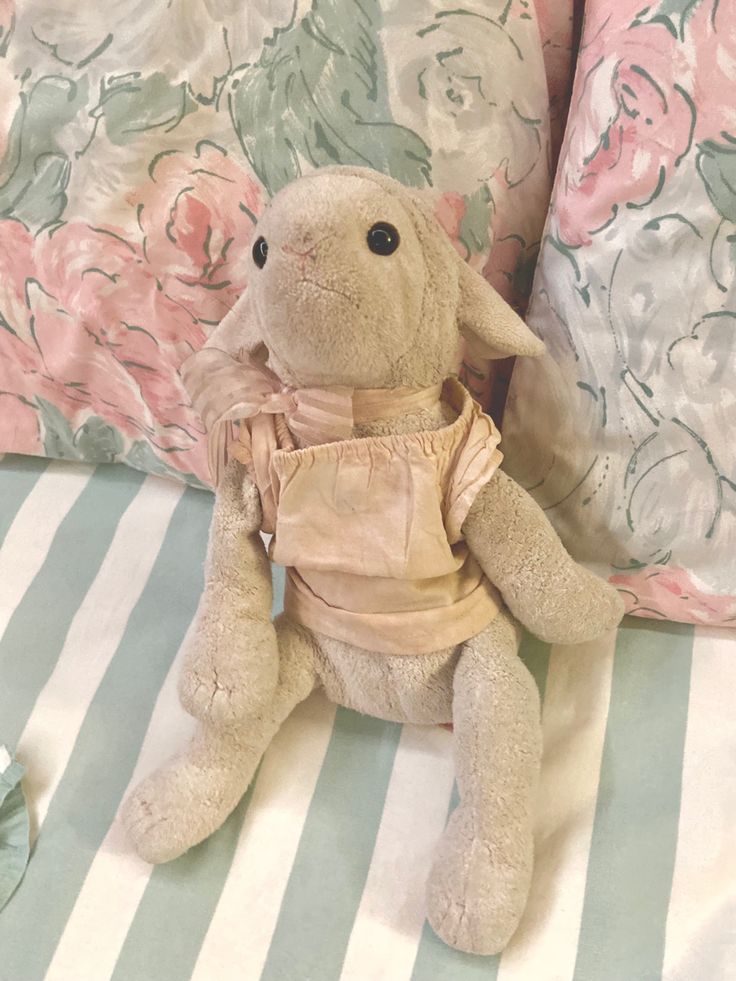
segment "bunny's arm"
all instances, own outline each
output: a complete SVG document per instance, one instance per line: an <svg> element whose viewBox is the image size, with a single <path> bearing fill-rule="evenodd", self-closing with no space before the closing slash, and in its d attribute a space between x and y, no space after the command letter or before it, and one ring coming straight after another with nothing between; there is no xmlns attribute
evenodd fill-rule
<svg viewBox="0 0 736 981"><path fill-rule="evenodd" d="M506 604L517 619L540 639L552 643L579 643L594 639L618 624L623 613L623 603L616 590L604 581L576 563L568 554L544 513L531 496L502 471L497 471L476 497L463 526L464 538L489 579L500 591Z"/></svg>
<svg viewBox="0 0 736 981"><path fill-rule="evenodd" d="M272 698L278 675L278 646L272 619L272 585L269 559L259 533L262 517L258 492L241 465L233 460L227 467L217 492L211 525L205 575L206 581L194 632L185 655L179 690L182 704L195 717L216 725L236 724L259 712Z"/></svg>

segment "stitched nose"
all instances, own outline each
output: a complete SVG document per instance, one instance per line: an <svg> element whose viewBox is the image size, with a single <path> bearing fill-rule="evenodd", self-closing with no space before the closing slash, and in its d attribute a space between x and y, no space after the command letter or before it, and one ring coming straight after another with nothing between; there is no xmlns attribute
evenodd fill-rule
<svg viewBox="0 0 736 981"><path fill-rule="evenodd" d="M302 232L298 232L291 237L291 242L282 245L282 251L287 254L299 257L303 260L307 258L314 260L316 257L314 253L317 248L325 239L329 238L329 234L324 234L319 237L315 238L312 232L306 230Z"/></svg>
<svg viewBox="0 0 736 981"><path fill-rule="evenodd" d="M288 255L297 257L302 267L304 267L308 259L313 261L317 258L314 254L317 242L310 247L305 249L297 249L287 244L282 246L282 251Z"/></svg>

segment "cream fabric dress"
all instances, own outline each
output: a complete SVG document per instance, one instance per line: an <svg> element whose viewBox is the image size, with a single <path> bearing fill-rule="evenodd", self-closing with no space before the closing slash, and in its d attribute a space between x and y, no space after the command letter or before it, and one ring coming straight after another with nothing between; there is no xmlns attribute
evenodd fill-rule
<svg viewBox="0 0 736 981"><path fill-rule="evenodd" d="M426 653L463 642L485 628L499 610L499 597L463 541L461 527L475 496L500 465L499 431L457 380L448 379L441 396L458 414L456 420L439 430L343 440L295 449L282 418L262 414L247 422L252 454L251 469L264 503L264 530L274 533L270 549L271 559L287 568L285 610L296 621L316 631L372 651L408 655ZM265 425L276 440L262 438Z"/></svg>

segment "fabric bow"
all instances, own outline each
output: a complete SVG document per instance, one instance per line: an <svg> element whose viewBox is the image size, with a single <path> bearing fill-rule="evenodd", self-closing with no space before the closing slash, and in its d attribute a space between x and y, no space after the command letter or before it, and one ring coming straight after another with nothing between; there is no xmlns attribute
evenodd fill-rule
<svg viewBox="0 0 736 981"><path fill-rule="evenodd" d="M237 360L225 352L214 348L203 348L184 362L181 371L182 380L209 435L209 466L215 487L219 483L236 440L234 422L256 418L262 415L283 416L290 431L307 446L350 438L353 430L353 389L346 387L312 388L295 388L285 385L265 364L250 357Z"/></svg>

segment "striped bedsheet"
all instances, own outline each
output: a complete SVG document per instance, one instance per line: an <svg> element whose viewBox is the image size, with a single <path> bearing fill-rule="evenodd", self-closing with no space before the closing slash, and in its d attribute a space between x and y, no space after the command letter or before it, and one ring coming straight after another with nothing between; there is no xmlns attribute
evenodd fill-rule
<svg viewBox="0 0 736 981"><path fill-rule="evenodd" d="M126 790L183 742L192 726L176 699L177 656L196 612L212 498L208 494L120 467L96 467L7 456L0 466L0 738L24 763L35 845L25 879L0 916L0 981L428 981L655 981L727 981L736 977L736 633L628 619L615 637L596 645L551 648L527 638L522 651L542 690L545 754L538 812L536 873L526 919L502 957L478 958L452 951L435 939L423 919L423 888L433 849L454 800L451 734L439 728L400 727L336 708L317 694L296 710L270 747L250 792L218 834L173 864L152 869L132 855L115 816Z"/></svg>

